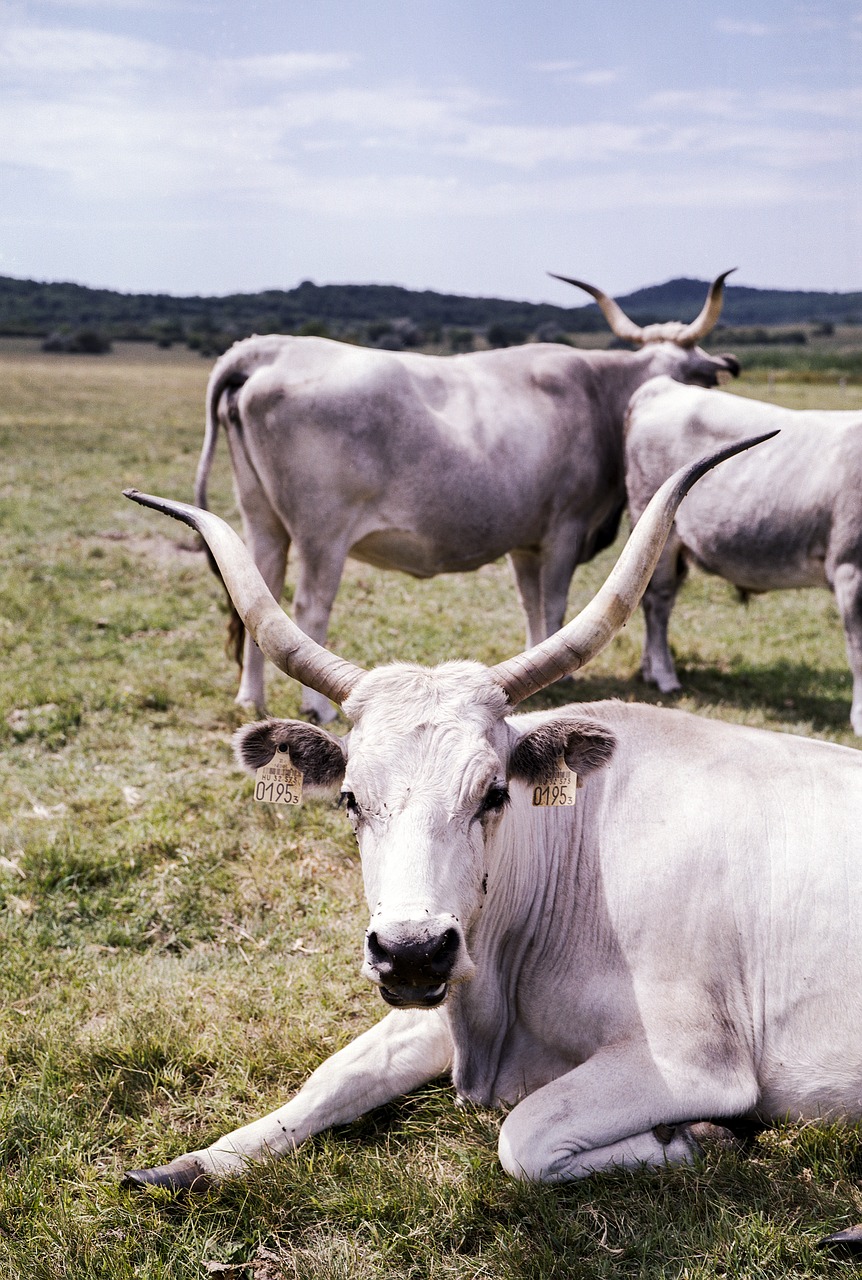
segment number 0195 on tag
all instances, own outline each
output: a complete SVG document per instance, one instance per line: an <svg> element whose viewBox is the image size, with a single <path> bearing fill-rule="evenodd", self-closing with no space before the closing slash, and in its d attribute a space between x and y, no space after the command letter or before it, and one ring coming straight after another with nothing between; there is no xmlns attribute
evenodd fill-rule
<svg viewBox="0 0 862 1280"><path fill-rule="evenodd" d="M255 774L254 798L258 801L296 805L301 804L303 775L291 762L289 752L278 752L269 763L260 767Z"/></svg>
<svg viewBox="0 0 862 1280"><path fill-rule="evenodd" d="M577 773L567 767L564 759L560 759L553 775L544 783L533 788L532 803L534 807L548 807L575 806L578 780Z"/></svg>

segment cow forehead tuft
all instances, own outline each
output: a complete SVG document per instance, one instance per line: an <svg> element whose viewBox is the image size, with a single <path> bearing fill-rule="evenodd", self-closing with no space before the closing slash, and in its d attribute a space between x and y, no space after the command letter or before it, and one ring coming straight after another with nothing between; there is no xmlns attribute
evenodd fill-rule
<svg viewBox="0 0 862 1280"><path fill-rule="evenodd" d="M502 720L510 709L504 690L484 665L472 662L449 662L433 668L399 663L376 668L362 677L344 704L344 712L357 724L362 721L380 722L394 732L407 732L419 726L449 723L454 716L472 729L489 726Z"/></svg>

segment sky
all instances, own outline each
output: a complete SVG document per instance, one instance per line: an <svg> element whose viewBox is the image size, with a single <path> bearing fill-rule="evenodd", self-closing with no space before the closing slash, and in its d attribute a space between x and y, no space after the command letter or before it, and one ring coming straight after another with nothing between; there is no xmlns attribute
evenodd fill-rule
<svg viewBox="0 0 862 1280"><path fill-rule="evenodd" d="M396 0L0 0L0 274L141 292L224 294L316 283L374 283L574 305L581 297L546 272L579 276L616 295L678 276L709 278L735 265L734 283L781 288L861 290L862 281L862 0Z"/></svg>

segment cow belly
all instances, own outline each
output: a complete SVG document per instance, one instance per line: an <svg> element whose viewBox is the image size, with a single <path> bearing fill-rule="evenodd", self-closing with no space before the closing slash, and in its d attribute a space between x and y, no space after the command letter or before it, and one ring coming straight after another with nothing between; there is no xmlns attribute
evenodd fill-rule
<svg viewBox="0 0 862 1280"><path fill-rule="evenodd" d="M720 576L737 586L754 592L827 586L825 563L830 534L829 520L801 511L760 513L756 510L738 507L729 518L702 505L680 512L676 526L679 537L695 562L707 572Z"/></svg>
<svg viewBox="0 0 862 1280"><path fill-rule="evenodd" d="M506 551L506 546L497 551L493 548L472 553L461 548L450 551L410 530L404 529L385 529L368 534L352 546L349 553L352 558L382 569L399 571L421 578L429 578L441 573L472 571Z"/></svg>
<svg viewBox="0 0 862 1280"><path fill-rule="evenodd" d="M811 553L794 555L778 547L761 548L741 547L735 544L705 543L694 538L684 541L691 558L705 572L719 576L741 589L754 592L829 586L825 569L825 549L817 549Z"/></svg>

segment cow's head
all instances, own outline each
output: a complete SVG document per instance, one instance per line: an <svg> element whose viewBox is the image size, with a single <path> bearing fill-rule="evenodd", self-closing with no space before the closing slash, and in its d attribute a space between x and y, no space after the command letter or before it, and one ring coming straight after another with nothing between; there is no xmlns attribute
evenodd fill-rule
<svg viewBox="0 0 862 1280"><path fill-rule="evenodd" d="M512 782L543 783L562 757L582 777L608 761L615 745L609 732L571 708L534 730L521 733L507 717L514 705L591 660L613 637L632 614L654 570L680 501L692 484L713 465L756 442L746 441L676 473L661 487L638 522L607 582L579 615L548 640L490 669L475 663L448 663L433 669L397 664L366 671L329 653L300 631L271 595L240 537L213 513L129 491L128 496L182 520L203 534L241 617L263 652L281 669L339 703L354 726L345 740L302 722L268 720L247 726L237 733L237 754L245 767L256 770L285 745L308 787L340 789L358 840L371 918L366 936L364 972L377 983L384 999L394 1006L433 1007L445 999L449 986L474 972L467 941L495 873L493 831L505 818Z"/></svg>
<svg viewBox="0 0 862 1280"><path fill-rule="evenodd" d="M648 351L651 356L655 374L666 374L679 381L707 387L717 386L723 373L736 377L741 370L738 360L729 353L711 354L697 346L698 341L706 337L718 323L723 301L724 282L733 269L718 276L711 285L704 305L698 316L690 323L671 321L640 326L626 315L618 303L596 287L579 280L550 273L555 278L575 286L589 293L596 301L615 336Z"/></svg>
<svg viewBox="0 0 862 1280"><path fill-rule="evenodd" d="M452 662L433 669L404 665L382 667L365 674L342 705L353 726L346 740L299 721L269 720L242 727L233 739L239 762L252 772L272 759L279 747L289 746L291 760L303 773L305 787L339 790L359 844L370 921L365 941L364 973L378 984L382 998L391 1005L433 1007L445 999L449 986L473 974L468 938L496 878L493 833L510 804L510 786L518 781L534 785L548 781L562 756L581 779L610 758L615 743L608 730L570 711L532 731L520 734L506 718L513 707L499 678L478 663Z"/></svg>

